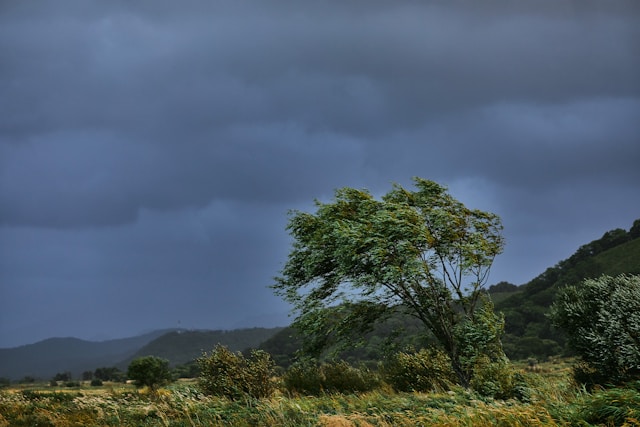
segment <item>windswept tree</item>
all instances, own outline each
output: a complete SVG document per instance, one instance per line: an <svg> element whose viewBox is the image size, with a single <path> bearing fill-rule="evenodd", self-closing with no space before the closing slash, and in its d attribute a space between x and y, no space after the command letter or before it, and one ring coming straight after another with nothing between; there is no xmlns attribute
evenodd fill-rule
<svg viewBox="0 0 640 427"><path fill-rule="evenodd" d="M446 188L432 181L414 178L417 191L410 191L396 184L380 201L365 190L343 188L336 191L334 201L327 203L316 201L316 213L292 211L287 229L293 238L293 245L286 264L273 286L275 292L293 305L296 316L294 323L305 339L305 350L312 352L321 350L331 343L349 341L381 319L391 310L402 310L419 319L433 335L450 358L453 369L462 385L468 386L472 377L474 360L483 355L492 359L504 357L500 341L503 323L494 313L490 303L480 301L493 259L503 250L502 226L499 217L493 214L468 208L449 194Z"/></svg>

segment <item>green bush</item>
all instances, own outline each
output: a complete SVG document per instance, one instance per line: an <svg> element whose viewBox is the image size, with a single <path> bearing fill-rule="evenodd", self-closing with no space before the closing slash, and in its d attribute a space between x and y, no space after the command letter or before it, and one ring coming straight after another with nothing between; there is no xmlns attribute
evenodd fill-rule
<svg viewBox="0 0 640 427"><path fill-rule="evenodd" d="M423 349L418 352L398 352L382 364L383 379L397 391L409 392L416 391L424 392L438 390L449 390L452 385L456 383L456 376L451 367L451 362L448 356L442 351L435 349Z"/></svg>
<svg viewBox="0 0 640 427"><path fill-rule="evenodd" d="M515 371L513 367L507 359L492 362L486 356L477 361L471 383L471 388L481 396L486 397L505 400L514 398L526 402L530 401L531 390L523 375Z"/></svg>
<svg viewBox="0 0 640 427"><path fill-rule="evenodd" d="M272 379L274 374L275 364L268 353L258 350L253 350L249 358L245 358L240 352L234 353L224 346L217 345L211 353L205 353L197 361L200 370L199 385L204 393L213 395L222 396L235 400L251 397L256 398L269 397L275 390L275 385Z"/></svg>
<svg viewBox="0 0 640 427"><path fill-rule="evenodd" d="M99 378L94 378L93 380L92 378L90 385L96 387L102 386L103 384L102 380L98 379Z"/></svg>
<svg viewBox="0 0 640 427"><path fill-rule="evenodd" d="M293 364L287 369L283 376L283 380L285 389L292 393L317 396L323 392L323 380L319 365L314 359L304 359Z"/></svg>
<svg viewBox="0 0 640 427"><path fill-rule="evenodd" d="M588 279L575 286L568 286L559 290L556 300L551 308L550 317L555 326L562 328L568 334L568 344L581 358L583 363L574 368L575 380L590 387L594 385L617 385L640 378L640 347L638 343L638 331L640 331L640 275L622 275L614 277L604 275L596 279Z"/></svg>
<svg viewBox="0 0 640 427"><path fill-rule="evenodd" d="M344 360L330 362L319 364L314 360L300 361L291 366L283 375L284 385L287 391L291 393L309 395L319 395L323 393L353 393L370 391L380 386L380 382L376 374L364 367L358 368L352 366Z"/></svg>

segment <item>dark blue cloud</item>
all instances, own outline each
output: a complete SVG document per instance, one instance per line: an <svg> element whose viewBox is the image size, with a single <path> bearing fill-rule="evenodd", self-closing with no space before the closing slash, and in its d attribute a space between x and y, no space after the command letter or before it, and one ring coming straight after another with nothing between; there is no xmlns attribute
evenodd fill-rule
<svg viewBox="0 0 640 427"><path fill-rule="evenodd" d="M230 327L282 317L288 308L266 288L285 260L289 242L285 229L288 209L311 209L313 198L329 199L336 187L355 186L381 195L396 181L409 186L412 175L437 180L471 206L496 212L504 218L507 249L495 264L492 279L523 283L611 228L628 228L640 212L637 194L640 124L640 9L636 2L489 2L369 1L312 3L287 1L275 3L196 1L95 2L73 1L35 6L25 2L5 2L0 9L0 259L0 346L25 343L52 335L122 336L158 326Z"/></svg>

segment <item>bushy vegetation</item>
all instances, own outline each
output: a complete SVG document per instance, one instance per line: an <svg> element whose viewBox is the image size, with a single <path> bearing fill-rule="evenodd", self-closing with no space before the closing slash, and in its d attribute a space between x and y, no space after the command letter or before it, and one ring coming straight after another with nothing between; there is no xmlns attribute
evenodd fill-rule
<svg viewBox="0 0 640 427"><path fill-rule="evenodd" d="M598 385L620 384L633 380L640 379L640 275L621 275L616 277L605 276L595 279L588 279L577 285L568 286L560 290L550 313L552 321L559 327L565 330L569 338L569 343L583 361L574 368L574 376L576 380L589 386Z"/></svg>
<svg viewBox="0 0 640 427"><path fill-rule="evenodd" d="M381 366L384 380L397 391L404 392L419 392L442 391L450 390L457 380L448 356L444 353L435 349L423 349L417 352L399 352L387 359Z"/></svg>
<svg viewBox="0 0 640 427"><path fill-rule="evenodd" d="M506 401L486 398L474 392L457 387L445 392L393 392L383 387L369 392L353 394L323 394L312 396L278 394L260 399L238 400L204 394L195 383L175 383L152 394L143 389L135 389L130 386L91 388L67 391L49 391L46 385L35 385L29 390L0 390L0 426L134 426L269 426L288 427L311 426L375 426L386 427L427 425L432 426L467 426L482 427L505 426L637 426L640 409L640 384L633 383L624 388L615 388L587 393L571 381L571 372L566 364L543 364L539 373L518 372L533 384L530 402Z"/></svg>
<svg viewBox="0 0 640 427"><path fill-rule="evenodd" d="M357 368L352 366L344 360L319 363L313 359L305 359L294 364L283 374L283 384L287 392L296 395L319 395L327 393L360 393L373 390L380 386L380 381L377 375L364 366Z"/></svg>
<svg viewBox="0 0 640 427"><path fill-rule="evenodd" d="M252 351L250 357L245 358L240 352L232 352L225 346L218 345L210 353L206 353L197 360L200 369L199 386L204 393L212 395L226 397L230 399L239 400L249 397L254 398L262 398L270 396L275 391L275 385L272 380L275 373L275 365L269 354L263 351L257 350Z"/></svg>

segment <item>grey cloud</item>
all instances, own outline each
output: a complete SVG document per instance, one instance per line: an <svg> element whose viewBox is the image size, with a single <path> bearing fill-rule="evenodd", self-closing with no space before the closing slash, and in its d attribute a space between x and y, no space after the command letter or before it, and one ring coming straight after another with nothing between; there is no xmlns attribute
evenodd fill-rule
<svg viewBox="0 0 640 427"><path fill-rule="evenodd" d="M393 181L410 186L412 175L438 180L470 206L497 212L504 220L508 246L493 272L496 279L523 282L608 229L629 226L638 215L640 108L640 7L637 1L403 1L302 2L298 1L108 1L66 1L36 5L10 0L0 4L0 299L11 307L0 311L0 343L67 330L87 330L70 316L54 326L56 316L42 307L80 300L121 309L124 318L110 319L117 334L133 323L152 328L161 320L154 310L198 327L232 325L249 315L287 310L265 287L287 256L286 213L290 208L312 209L312 199L330 200L335 187L352 186L383 194ZM21 313L34 318L20 325L7 323ZM105 323L91 327L108 330Z"/></svg>
<svg viewBox="0 0 640 427"><path fill-rule="evenodd" d="M189 12L189 4L180 6L174 19L154 17L152 9L173 10L168 4L119 12L117 5L92 16L42 15L28 16L35 34L22 41L6 28L6 40L18 40L17 44L2 47L18 62L6 74L11 84L5 89L22 103L5 103L4 110L14 127L77 125L132 126L137 130L165 129L169 119L182 131L194 126L221 126L237 123L292 120L311 127L363 134L423 123L431 114L495 102L567 102L577 97L638 95L640 62L636 40L640 37L637 15L600 13L597 9L580 14L554 10L534 15L495 7L496 14L460 12L460 8L436 6L427 2L394 7L357 3L347 8L336 4L304 10L294 6L290 12L241 2L238 6L206 8L207 12L180 19ZM39 92L39 99L19 95Z"/></svg>

